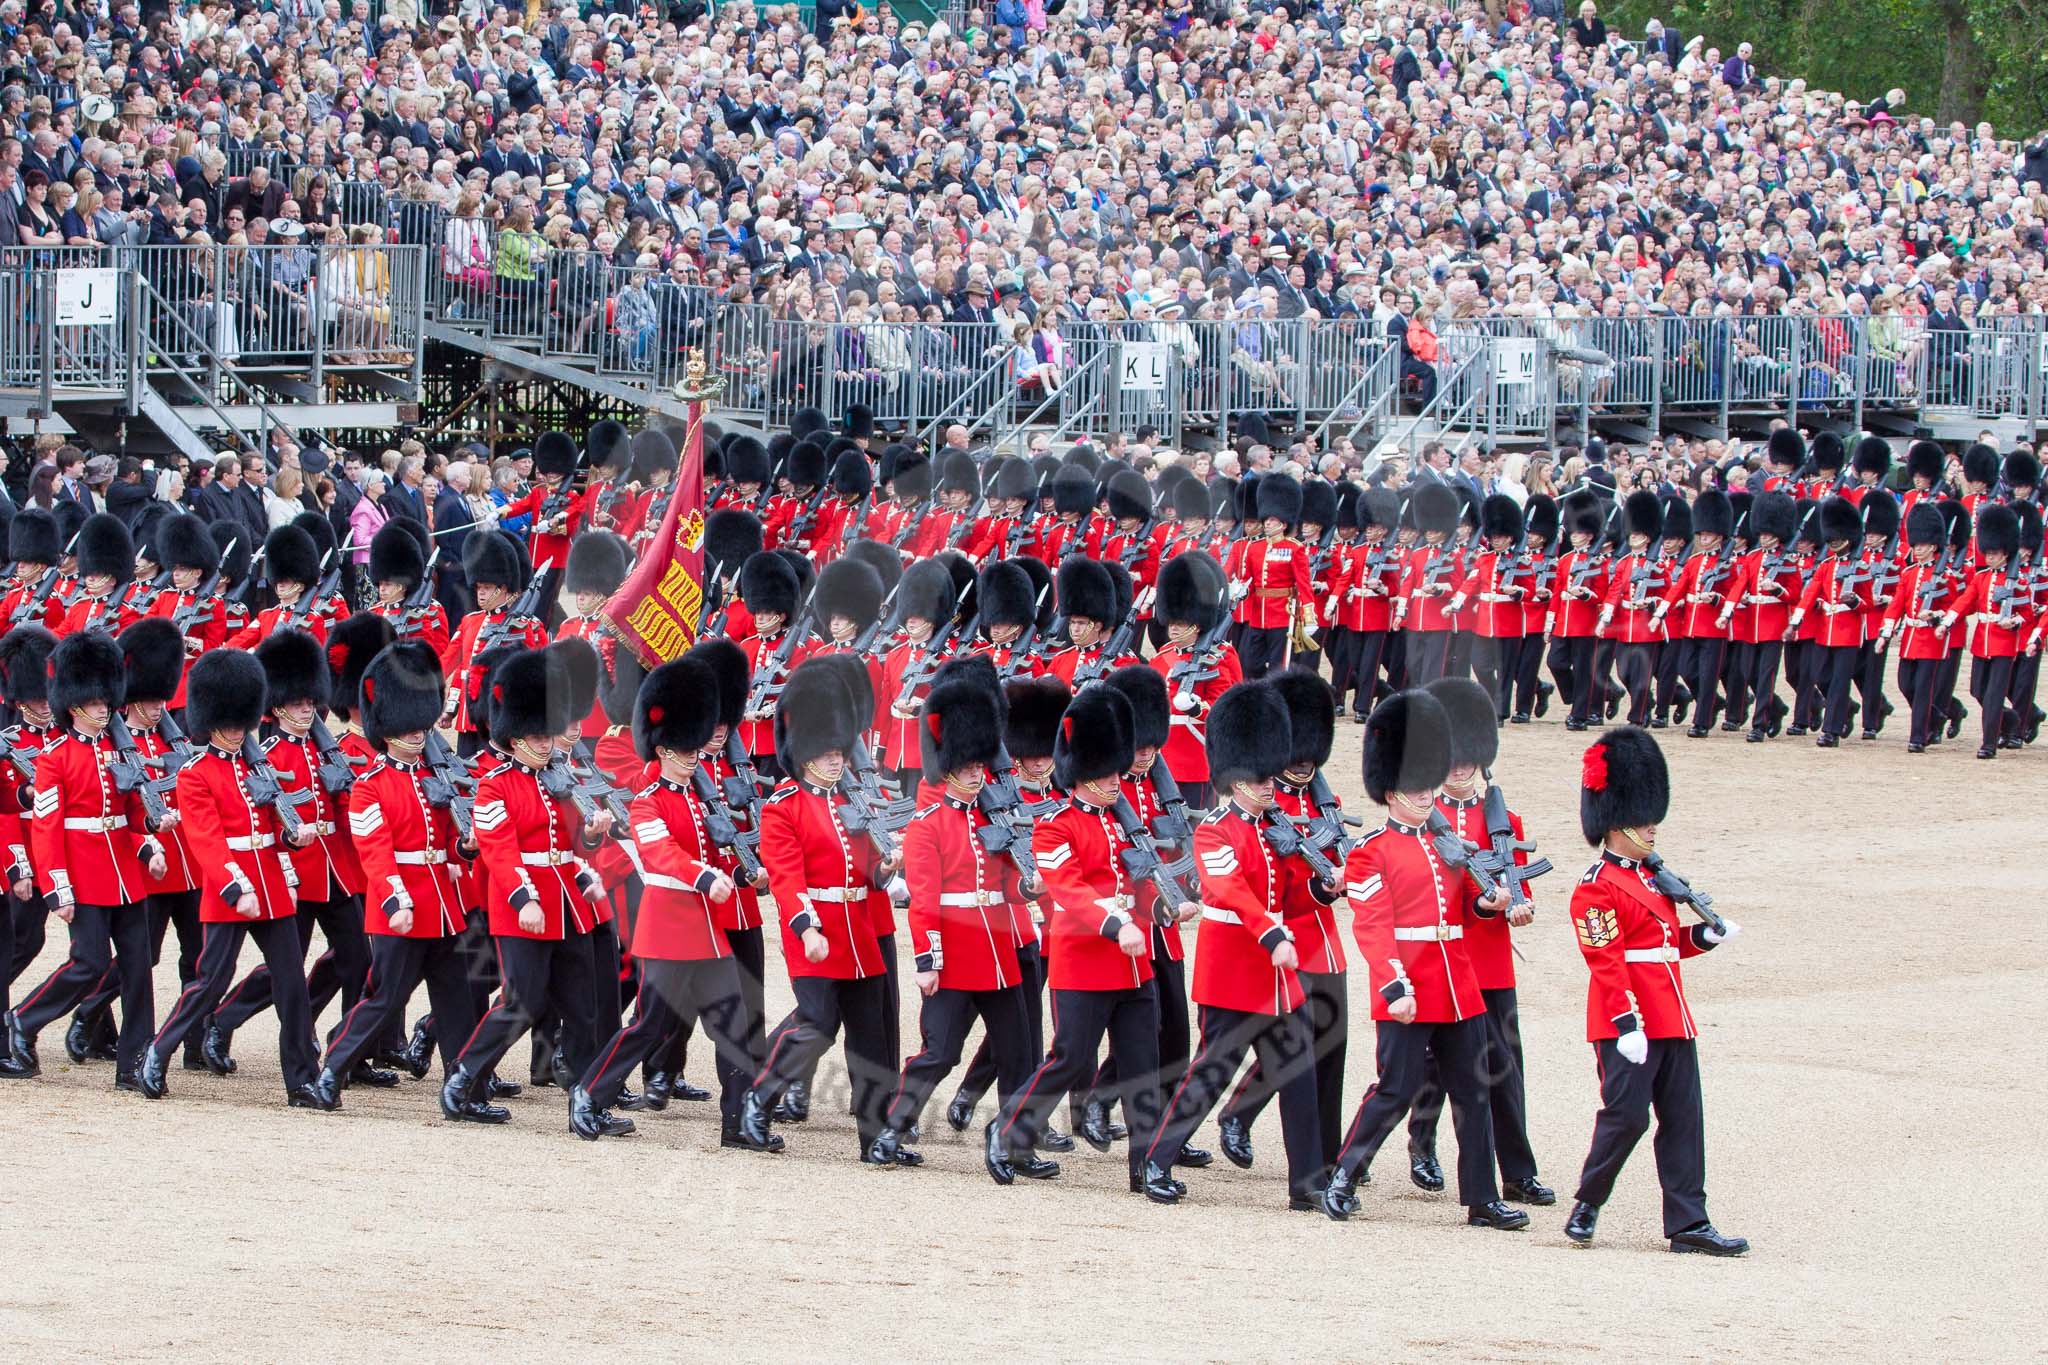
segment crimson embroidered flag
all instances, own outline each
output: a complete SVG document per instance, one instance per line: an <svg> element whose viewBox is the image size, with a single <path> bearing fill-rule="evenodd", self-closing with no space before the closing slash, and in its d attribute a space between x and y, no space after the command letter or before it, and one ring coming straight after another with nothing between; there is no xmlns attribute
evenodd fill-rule
<svg viewBox="0 0 2048 1365"><path fill-rule="evenodd" d="M625 581L600 610L609 630L649 669L681 656L696 640L703 609L703 537L705 521L702 436L704 405L701 401L688 403L685 445L659 528Z"/></svg>

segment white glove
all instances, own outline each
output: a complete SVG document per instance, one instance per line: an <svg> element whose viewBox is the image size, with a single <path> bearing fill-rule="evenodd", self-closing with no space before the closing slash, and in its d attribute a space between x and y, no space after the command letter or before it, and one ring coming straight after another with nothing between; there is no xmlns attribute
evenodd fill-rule
<svg viewBox="0 0 2048 1365"><path fill-rule="evenodd" d="M1702 938L1708 943L1719 945L1739 935L1742 927L1732 920L1723 920L1724 929L1718 930L1711 926L1703 927Z"/></svg>
<svg viewBox="0 0 2048 1365"><path fill-rule="evenodd" d="M1198 710L1200 706L1200 699L1195 693L1184 691L1177 691L1172 698L1173 709L1183 713L1192 713Z"/></svg>
<svg viewBox="0 0 2048 1365"><path fill-rule="evenodd" d="M1623 1058L1632 1064L1641 1065L1647 1060L1648 1036L1639 1028L1617 1038L1617 1049Z"/></svg>

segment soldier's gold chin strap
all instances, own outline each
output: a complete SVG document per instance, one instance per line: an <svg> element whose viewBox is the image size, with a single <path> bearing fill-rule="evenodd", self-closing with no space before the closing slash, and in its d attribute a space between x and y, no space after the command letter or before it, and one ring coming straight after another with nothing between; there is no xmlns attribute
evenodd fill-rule
<svg viewBox="0 0 2048 1365"><path fill-rule="evenodd" d="M1649 833L1646 838L1641 827L1624 827L1618 831L1645 853L1654 851L1656 839L1654 832Z"/></svg>

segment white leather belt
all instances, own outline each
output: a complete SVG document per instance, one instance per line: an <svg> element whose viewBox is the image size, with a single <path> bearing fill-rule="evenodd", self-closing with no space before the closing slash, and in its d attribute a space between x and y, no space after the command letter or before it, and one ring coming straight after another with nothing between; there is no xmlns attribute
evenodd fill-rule
<svg viewBox="0 0 2048 1365"><path fill-rule="evenodd" d="M276 843L276 836L267 834L258 834L245 836L229 836L225 841L228 848L234 851L255 851L271 847Z"/></svg>
<svg viewBox="0 0 2048 1365"><path fill-rule="evenodd" d="M978 908L995 906L1004 903L1002 895L998 892L988 891L964 892L941 893L939 900L940 906Z"/></svg>
<svg viewBox="0 0 2048 1365"><path fill-rule="evenodd" d="M1667 963L1680 961L1680 951L1674 947L1666 946L1652 949L1634 949L1625 951L1625 961L1632 963Z"/></svg>
<svg viewBox="0 0 2048 1365"><path fill-rule="evenodd" d="M658 873L644 872L641 874L643 885L648 888L679 892L693 892L697 889L677 878Z"/></svg>
<svg viewBox="0 0 2048 1365"><path fill-rule="evenodd" d="M843 887L831 887L827 888L806 888L805 895L812 901L842 904L852 900L864 899L866 894L865 890Z"/></svg>
<svg viewBox="0 0 2048 1365"><path fill-rule="evenodd" d="M63 823L64 829L98 833L109 833L117 829L125 828L128 824L126 817L107 816L103 817L66 817Z"/></svg>
<svg viewBox="0 0 2048 1365"><path fill-rule="evenodd" d="M569 851L550 850L538 852L522 851L520 857L523 865L532 866L558 866L570 864L574 861L575 855Z"/></svg>
<svg viewBox="0 0 2048 1365"><path fill-rule="evenodd" d="M1242 920L1239 914L1230 910L1205 904L1201 908L1201 914L1203 919L1231 925L1242 925Z"/></svg>
<svg viewBox="0 0 2048 1365"><path fill-rule="evenodd" d="M318 821L304 827L309 834L320 836L326 836L333 835L336 831L336 824L331 821Z"/></svg>
<svg viewBox="0 0 2048 1365"><path fill-rule="evenodd" d="M394 861L401 865L425 866L445 864L448 860L448 855L445 851L436 850L432 851L401 851L394 853Z"/></svg>
<svg viewBox="0 0 2048 1365"><path fill-rule="evenodd" d="M1456 941L1463 937L1463 927L1458 925L1434 925L1430 926L1398 926L1393 931L1394 939L1401 941Z"/></svg>

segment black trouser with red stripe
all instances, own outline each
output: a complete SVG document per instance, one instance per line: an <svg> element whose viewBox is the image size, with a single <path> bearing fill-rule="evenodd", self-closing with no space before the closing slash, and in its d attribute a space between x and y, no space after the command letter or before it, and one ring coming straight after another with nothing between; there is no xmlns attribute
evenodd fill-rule
<svg viewBox="0 0 2048 1365"><path fill-rule="evenodd" d="M148 896L146 902L151 940L151 967L160 963L163 944L170 926L174 923L178 928L179 951L177 967L181 989L195 978L202 940L202 933L198 910L200 893L196 890L156 893ZM109 972L76 1011L96 1028L105 1019L120 994L118 973Z"/></svg>
<svg viewBox="0 0 2048 1365"><path fill-rule="evenodd" d="M122 1022L118 1043L117 1075L134 1074L155 1023L148 913L144 903L109 906L76 903L70 925L71 950L67 961L22 1002L16 1011L17 1024L32 1039L53 1020L77 1007L111 971L119 974Z"/></svg>
<svg viewBox="0 0 2048 1365"><path fill-rule="evenodd" d="M1403 631L1407 643L1408 686L1422 687L1440 678L1451 675L1452 649L1455 632L1450 630L1410 630Z"/></svg>
<svg viewBox="0 0 2048 1365"><path fill-rule="evenodd" d="M1521 637L1509 668L1513 686L1513 700L1512 715L1532 715L1540 697L1540 670L1547 641L1539 628Z"/></svg>
<svg viewBox="0 0 2048 1365"><path fill-rule="evenodd" d="M1593 635L1570 637L1560 636L1553 641L1549 656L1550 667L1562 693L1569 701L1569 721L1582 724L1589 723L1596 715L1599 695L1595 659L1598 641Z"/></svg>
<svg viewBox="0 0 2048 1365"><path fill-rule="evenodd" d="M466 961L457 936L416 938L385 934L368 935L371 963L363 997L344 1017L329 1048L326 1066L345 1081L358 1062L372 1055L392 1024L402 1019L406 1003L424 979L436 1025L435 1038L445 1072L453 1070L459 1049L476 1025Z"/></svg>
<svg viewBox="0 0 2048 1365"><path fill-rule="evenodd" d="M152 1045L159 1057L167 1058L215 1009L233 978L237 957L245 939L254 939L269 967L272 1001L278 1020L281 1069L288 1091L316 1080L318 1052L304 973L304 947L294 918L272 920L206 924L197 976L183 991Z"/></svg>
<svg viewBox="0 0 2048 1365"><path fill-rule="evenodd" d="M1387 654L1388 634L1385 630L1359 632L1344 628L1333 633L1345 639L1344 668L1336 689L1340 714L1347 704L1355 714L1363 714L1371 710L1382 664ZM1338 655L1332 654L1334 672Z"/></svg>
<svg viewBox="0 0 2048 1365"><path fill-rule="evenodd" d="M1654 670L1655 702L1655 714L1659 720L1668 722L1672 715L1681 673L1681 666L1690 656L1690 647L1696 642L1681 638L1664 641L1657 652Z"/></svg>
<svg viewBox="0 0 2048 1365"><path fill-rule="evenodd" d="M49 901L44 895L37 894L24 899L16 897L10 887L6 893L7 919L11 931L9 953L0 957L0 1005L5 1005L8 991L40 954L46 942Z"/></svg>
<svg viewBox="0 0 2048 1365"><path fill-rule="evenodd" d="M1046 967L1040 943L1023 944L1016 950L1021 977L1021 990L1027 1028L1027 1052L1032 1066L1045 1057L1044 1024L1044 997L1046 986ZM994 1048L989 1037L984 1037L961 1078L953 1100L972 1109L998 1079L998 1068Z"/></svg>
<svg viewBox="0 0 2048 1365"><path fill-rule="evenodd" d="M1250 681L1261 679L1269 672L1282 667L1286 657L1289 632L1287 626L1263 628L1246 626L1242 631L1237 646L1245 680Z"/></svg>
<svg viewBox="0 0 2048 1365"><path fill-rule="evenodd" d="M1858 669L1860 645L1825 646L1816 642L1810 647L1818 659L1816 671L1825 707L1821 724L1824 733L1845 739L1850 733L1855 719L1850 687Z"/></svg>
<svg viewBox="0 0 2048 1365"><path fill-rule="evenodd" d="M769 1035L767 1059L753 1081L753 1091L770 1110L790 1084L809 1074L843 1028L845 1035L844 1050L860 1152L864 1154L884 1125L884 1112L897 1080L896 1064L887 1052L887 982L880 974L854 979L801 976L791 978L797 1008Z"/></svg>
<svg viewBox="0 0 2048 1365"><path fill-rule="evenodd" d="M1711 729L1723 708L1718 689L1730 643L1724 638L1699 637L1686 640L1681 653L1679 675L1692 692L1691 726L1701 729Z"/></svg>
<svg viewBox="0 0 2048 1365"><path fill-rule="evenodd" d="M1319 1165L1327 1167L1342 1144L1342 1095L1345 1063L1348 1050L1348 991L1345 973L1303 973L1297 975L1306 997L1301 1013L1311 1030L1314 1053L1314 1075L1318 1113ZM1254 1061L1227 1102L1219 1118L1236 1118L1249 1130L1277 1091L1262 1063Z"/></svg>
<svg viewBox="0 0 2048 1365"><path fill-rule="evenodd" d="M729 929L722 931L738 969L744 1014L738 1026L751 1062L749 1072L757 1075L766 1059L766 1044L763 930L758 926L746 929ZM694 1031L693 1019L679 1018L673 1031L643 1063L648 1076L662 1072L680 1080L686 1066L688 1045Z"/></svg>
<svg viewBox="0 0 2048 1365"><path fill-rule="evenodd" d="M1427 1082L1429 1060L1433 1052L1450 1101L1459 1151L1457 1170L1459 1202L1471 1208L1498 1200L1490 1109L1482 1069L1486 1042L1483 1015L1452 1022L1403 1024L1392 1021L1376 1022L1377 1081L1364 1096L1336 1162L1340 1172L1353 1179L1368 1166Z"/></svg>
<svg viewBox="0 0 2048 1365"><path fill-rule="evenodd" d="M1615 671L1629 697L1628 723L1638 726L1648 725L1654 702L1653 688L1660 642L1650 641L1636 643L1616 642L1613 647Z"/></svg>
<svg viewBox="0 0 2048 1365"><path fill-rule="evenodd" d="M1516 992L1514 987L1481 990L1487 1007L1484 1017L1484 1050L1480 1074L1486 1089L1501 1179L1508 1181L1531 1181L1538 1173L1527 1132L1527 1107ZM1410 1158L1435 1155L1437 1133L1445 1097L1439 1060L1432 1054L1423 1087L1414 1100L1408 1123Z"/></svg>
<svg viewBox="0 0 2048 1365"><path fill-rule="evenodd" d="M1663 1224L1666 1237L1706 1224L1703 1106L1696 1041L1678 1038L1652 1038L1644 1064L1632 1064L1620 1055L1614 1038L1594 1044L1603 1100L1575 1199L1599 1208L1606 1202L1626 1160L1648 1128L1653 1106L1658 1120L1653 1146L1663 1198Z"/></svg>
<svg viewBox="0 0 2048 1365"><path fill-rule="evenodd" d="M1973 655L1970 679L1970 695L1979 702L1982 749L1995 749L2005 736L2017 737L2019 728L2010 723L2017 714L2007 711L2016 667L2015 656L1987 657Z"/></svg>
<svg viewBox="0 0 2048 1365"><path fill-rule="evenodd" d="M1776 687L1785 643L1780 640L1767 640L1748 645L1749 657L1748 681L1751 698L1750 728L1754 731L1767 731L1772 723L1774 715L1782 715L1783 704L1776 696Z"/></svg>
<svg viewBox="0 0 2048 1365"><path fill-rule="evenodd" d="M1900 665L1900 685L1909 707L1909 744L1925 747L1939 727L1940 718L1935 711L1938 680L1943 660L1903 658Z"/></svg>
<svg viewBox="0 0 2048 1365"><path fill-rule="evenodd" d="M1156 1057L1157 1086L1166 1094L1178 1087L1186 1072L1193 1042L1188 1007L1185 960L1169 956L1165 927L1155 924L1151 928L1153 978L1159 1011L1159 1024ZM1084 1098L1102 1099L1116 1086L1121 1066L1114 1046L1107 1060L1098 1068Z"/></svg>
<svg viewBox="0 0 2048 1365"><path fill-rule="evenodd" d="M1858 649L1857 678L1858 693L1861 700L1862 729L1874 733L1882 726L1886 701L1884 691L1889 651L1889 646L1875 639L1866 639Z"/></svg>
<svg viewBox="0 0 2048 1365"><path fill-rule="evenodd" d="M1519 638L1507 639L1476 635L1470 635L1471 645L1470 660L1472 676L1494 701L1498 718L1505 719L1508 714L1509 696L1512 689L1512 677L1506 662L1519 644Z"/></svg>
<svg viewBox="0 0 2048 1365"><path fill-rule="evenodd" d="M679 1030L683 1021L700 1021L714 1048L722 1116L737 1120L743 1095L753 1076L753 1060L747 1049L739 968L731 957L696 960L641 959L638 1003L634 1020L601 1045L591 1066L582 1075L581 1084L598 1110L615 1104L632 1070Z"/></svg>
<svg viewBox="0 0 2048 1365"><path fill-rule="evenodd" d="M325 936L330 951L315 960L310 972L301 971L313 1019L339 993L344 1014L360 1000L370 961L360 900L334 885L330 899L323 901L299 901L295 918L301 946L302 963L310 947L316 925ZM230 1035L272 1003L273 987L268 964L258 966L226 995L214 1013L212 1023Z"/></svg>
<svg viewBox="0 0 2048 1365"><path fill-rule="evenodd" d="M996 1123L1005 1144L1012 1153L1029 1153L1055 1104L1094 1072L1097 1053L1106 1036L1119 1065L1117 1091L1099 1096L1107 1103L1122 1102L1129 1139L1127 1149L1131 1176L1139 1176L1160 1121L1160 1093L1157 1081L1159 1007L1153 981L1135 987L1112 991L1057 989L1050 992L1054 1034L1050 1053L1016 1097L1004 1105Z"/></svg>
<svg viewBox="0 0 2048 1365"><path fill-rule="evenodd" d="M1311 1027L1302 1008L1278 1016L1201 1006L1202 1044L1171 1100L1165 1120L1146 1151L1146 1159L1168 1170L1224 1094L1248 1052L1256 1052L1259 1069L1278 1090L1291 1196L1312 1197L1325 1166L1319 1124L1315 1049Z"/></svg>
<svg viewBox="0 0 2048 1365"><path fill-rule="evenodd" d="M510 1047L542 1017L551 1014L562 1019L561 1045L570 1069L579 1075L589 1064L593 1050L591 1029L597 984L594 978L594 957L587 933L577 932L567 920L570 908L564 904L565 936L560 939L531 939L509 935L493 937L501 981L500 1000L485 1013L459 1054L458 1064L477 1078L492 1073Z"/></svg>
<svg viewBox="0 0 2048 1365"><path fill-rule="evenodd" d="M1038 1058L1034 1055L1025 986L1021 984L987 990L953 990L942 988L924 998L920 1016L922 1048L904 1065L897 1091L887 1110L886 1125L902 1132L917 1120L935 1087L958 1065L968 1032L977 1016L985 1028L984 1048L993 1055L998 1097L1007 1103L1027 1081Z"/></svg>

